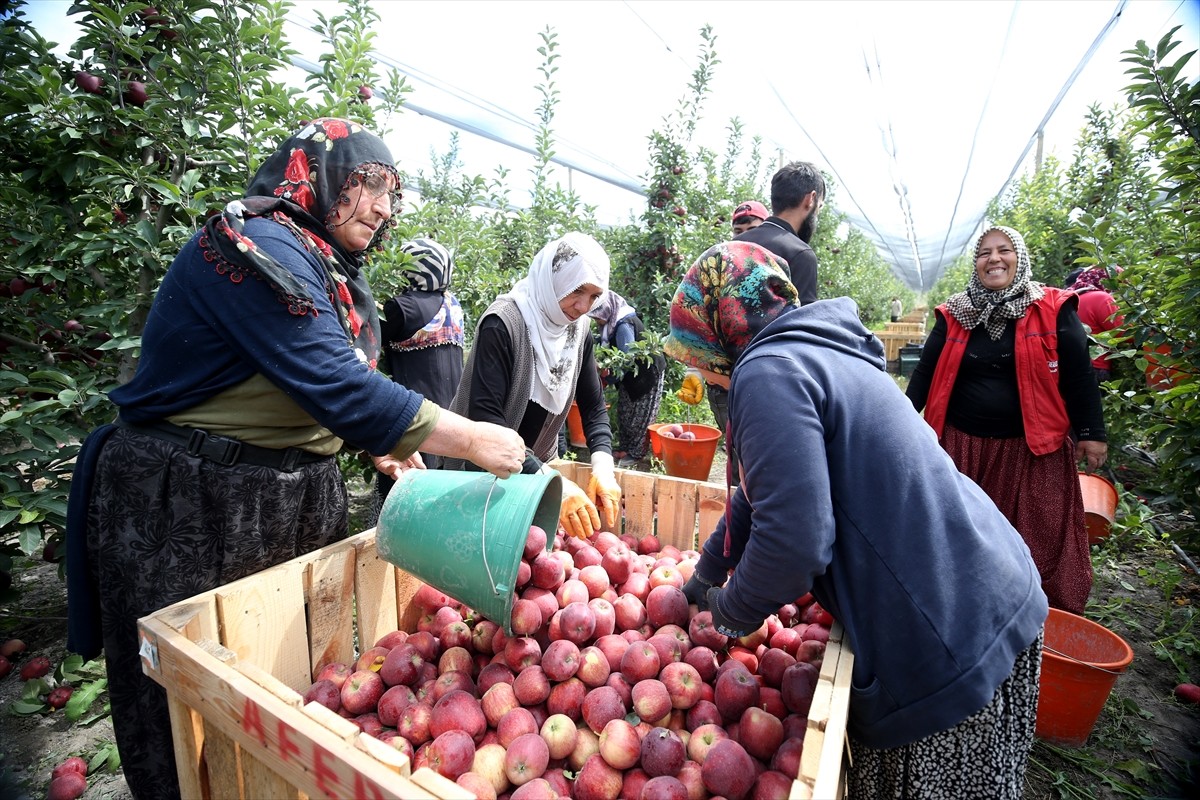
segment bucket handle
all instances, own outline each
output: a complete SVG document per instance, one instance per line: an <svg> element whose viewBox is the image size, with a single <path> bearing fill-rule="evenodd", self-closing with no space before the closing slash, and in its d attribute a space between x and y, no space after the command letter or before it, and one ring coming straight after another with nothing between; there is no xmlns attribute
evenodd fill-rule
<svg viewBox="0 0 1200 800"><path fill-rule="evenodd" d="M1081 660L1044 644L1042 650L1095 670L1117 676L1123 674L1123 671L1111 670L1101 667L1093 663Z"/></svg>
<svg viewBox="0 0 1200 800"><path fill-rule="evenodd" d="M486 498L482 516L481 547L483 561L494 596L499 596L496 585L487 557L486 535L487 525L487 513L491 497L499 478L494 476Z"/></svg>

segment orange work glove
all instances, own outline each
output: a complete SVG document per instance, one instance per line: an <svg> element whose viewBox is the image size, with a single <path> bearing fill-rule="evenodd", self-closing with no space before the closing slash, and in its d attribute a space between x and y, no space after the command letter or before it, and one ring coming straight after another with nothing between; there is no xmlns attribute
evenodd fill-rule
<svg viewBox="0 0 1200 800"><path fill-rule="evenodd" d="M575 538L587 539L600 529L600 520L596 507L581 488L573 482L564 478L562 481L563 493L560 511L560 523L566 532Z"/></svg>
<svg viewBox="0 0 1200 800"><path fill-rule="evenodd" d="M616 528L620 515L621 489L615 478L612 455L604 452L591 453L591 464L592 470L587 491L588 497L603 515L605 526L611 529Z"/></svg>
<svg viewBox="0 0 1200 800"><path fill-rule="evenodd" d="M704 399L705 389L705 383L698 373L690 370L685 376L681 388L676 392L676 396L683 402L690 405L697 405Z"/></svg>

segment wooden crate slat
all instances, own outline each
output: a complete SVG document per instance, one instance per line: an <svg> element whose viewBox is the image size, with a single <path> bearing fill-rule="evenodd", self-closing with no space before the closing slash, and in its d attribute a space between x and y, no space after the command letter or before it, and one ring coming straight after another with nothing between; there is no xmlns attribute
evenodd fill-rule
<svg viewBox="0 0 1200 800"><path fill-rule="evenodd" d="M203 753L203 762L208 790L212 798L228 798L232 800L245 798L239 754L236 741L206 717L205 726L205 745Z"/></svg>
<svg viewBox="0 0 1200 800"><path fill-rule="evenodd" d="M206 780L202 779L204 771L203 751L205 742L203 717L170 694L168 694L168 705L181 798L199 798L209 796Z"/></svg>
<svg viewBox="0 0 1200 800"><path fill-rule="evenodd" d="M353 589L357 554L355 549L343 547L335 549L307 562L304 574L304 586L311 670L309 679L314 679L323 667L331 663L353 663L355 657L353 637Z"/></svg>
<svg viewBox="0 0 1200 800"><path fill-rule="evenodd" d="M846 788L844 784L845 773L844 760L849 751L846 741L846 734L854 657L849 648L839 647L836 674L833 682L820 757L814 776L813 797L843 797Z"/></svg>
<svg viewBox="0 0 1200 800"><path fill-rule="evenodd" d="M698 488L698 498L699 520L697 550L701 547L706 539L712 534L725 511L727 492L726 487L711 483L702 483Z"/></svg>
<svg viewBox="0 0 1200 800"><path fill-rule="evenodd" d="M215 592L222 635L221 643L237 654L238 660L255 664L293 688L303 689L311 683L301 576L303 568L299 561L293 560L257 574L253 579L243 579Z"/></svg>
<svg viewBox="0 0 1200 800"><path fill-rule="evenodd" d="M663 476L658 476L657 487L657 535L663 546L671 545L681 550L694 548L697 523L697 482Z"/></svg>
<svg viewBox="0 0 1200 800"><path fill-rule="evenodd" d="M359 634L359 653L368 649L385 634L395 629L398 621L398 611L396 607L395 567L380 557L374 539L361 541L357 549L357 556L355 576L355 589L356 617Z"/></svg>
<svg viewBox="0 0 1200 800"><path fill-rule="evenodd" d="M157 641L159 669L151 676L187 705L204 709L206 724L206 754L214 797L241 797L240 790L230 784L217 789L218 774L209 749L217 737L232 741L284 777L287 783L313 797L349 797L420 798L424 792L392 769L320 725L299 708L291 707L228 665L207 656L204 649L149 617L142 625ZM218 741L214 751L221 762L220 771L238 774L237 758L230 760Z"/></svg>
<svg viewBox="0 0 1200 800"><path fill-rule="evenodd" d="M243 795L247 800L299 800L303 795L297 788L289 784L285 778L277 773L265 763L254 756L244 748L239 748L239 757L241 766Z"/></svg>
<svg viewBox="0 0 1200 800"><path fill-rule="evenodd" d="M429 797L441 800L474 800L475 795L447 778L428 768L422 768L413 772L412 781L431 792Z"/></svg>
<svg viewBox="0 0 1200 800"><path fill-rule="evenodd" d="M631 535L638 539L654 533L655 476L641 472L628 471L623 475L622 485L624 512L624 523L623 532Z"/></svg>
<svg viewBox="0 0 1200 800"><path fill-rule="evenodd" d="M423 583L419 578L396 566L394 570L394 578L396 589L397 629L407 631L415 631L421 614L421 609L411 600Z"/></svg>

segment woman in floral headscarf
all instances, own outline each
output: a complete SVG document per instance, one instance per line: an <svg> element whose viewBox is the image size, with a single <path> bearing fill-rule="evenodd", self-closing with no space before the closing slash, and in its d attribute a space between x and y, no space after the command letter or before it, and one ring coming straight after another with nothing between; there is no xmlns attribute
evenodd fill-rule
<svg viewBox="0 0 1200 800"><path fill-rule="evenodd" d="M400 180L384 142L354 122L321 118L305 125L262 164L242 199L231 202L185 245L169 268L150 309L135 377L109 395L120 411L118 422L93 431L79 454L68 511L69 648L89 658L105 649L114 728L128 785L135 797L162 800L179 796L165 691L141 672L136 620L159 609L323 546L348 534L347 493L334 456L345 441L372 454L380 468L394 473L419 450L468 457L503 478L519 471L525 450L518 437L502 427L471 422L441 409L376 371L381 336L374 301L362 271L364 257L384 239L400 204Z"/></svg>
<svg viewBox="0 0 1200 800"><path fill-rule="evenodd" d="M1030 259L1020 233L996 225L982 233L975 246L975 267L966 290L953 296L937 309L937 319L906 391L963 473L978 483L1023 536L1038 567L1051 606L1081 615L1091 588L1092 574L1076 461L1082 461L1089 473L1104 465L1107 450L1100 398L1090 363L1087 339L1077 313L1077 297L1072 293L1032 281Z"/></svg>
<svg viewBox="0 0 1200 800"><path fill-rule="evenodd" d="M773 255L753 243L736 241L713 246L689 269L672 302L665 351L729 393L728 435L741 460L742 477L683 590L724 636L742 636L759 628L770 614L809 592L841 623L854 654L847 730L854 759L848 775L848 796L855 799L953 800L958 797L1021 800L1025 766L1035 727L1042 626L1048 609L1035 567L1017 533L978 486L961 474L886 373L883 347L861 323L854 301L842 297L799 306L796 290ZM808 707L785 698L792 713L806 713Z"/></svg>

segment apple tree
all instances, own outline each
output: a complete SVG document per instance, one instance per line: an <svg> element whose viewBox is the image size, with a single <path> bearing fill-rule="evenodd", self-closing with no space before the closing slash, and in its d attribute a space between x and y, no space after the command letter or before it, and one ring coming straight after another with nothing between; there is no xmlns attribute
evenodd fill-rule
<svg viewBox="0 0 1200 800"><path fill-rule="evenodd" d="M378 84L368 52L373 15L364 0L343 3L341 14L322 23L341 49L310 82L309 92L285 81L291 50L282 28L290 4L247 0L170 0L156 5L91 1L74 4L68 12L83 32L64 57L32 27L19 5L0 24L6 79L0 86L0 307L5 323L0 335L0 473L4 497L0 512L0 541L10 543L3 557L31 553L61 536L73 459L86 432L114 415L103 393L133 375L143 326L153 294L177 250L209 215L240 194L262 158L306 117L337 113L376 125L374 105L393 112L402 101L403 83L393 75L382 100L364 101L359 87Z"/></svg>

